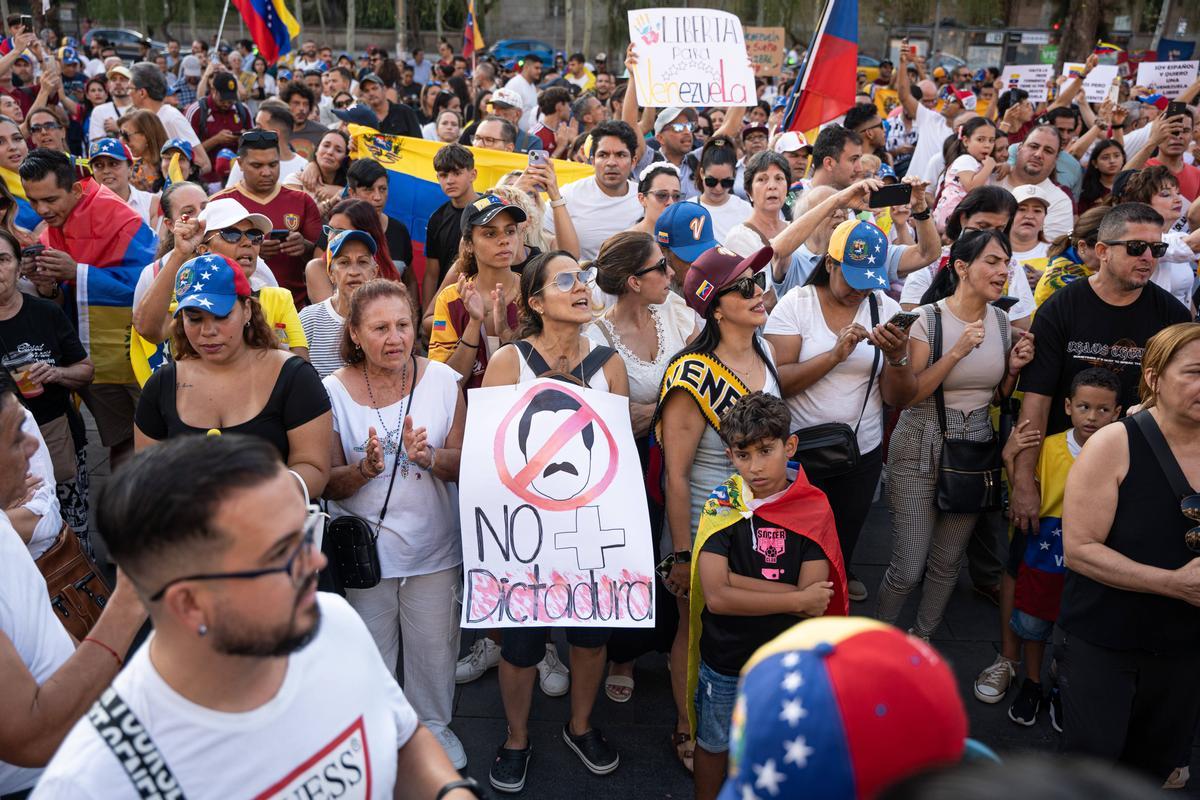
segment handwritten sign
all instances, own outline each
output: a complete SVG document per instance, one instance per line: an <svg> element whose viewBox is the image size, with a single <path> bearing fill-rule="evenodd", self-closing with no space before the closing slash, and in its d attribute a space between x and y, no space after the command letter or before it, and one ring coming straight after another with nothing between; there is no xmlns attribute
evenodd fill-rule
<svg viewBox="0 0 1200 800"><path fill-rule="evenodd" d="M747 27L745 30L746 48L756 76L777 76L781 74L786 47L785 42L785 30L781 27Z"/></svg>
<svg viewBox="0 0 1200 800"><path fill-rule="evenodd" d="M1104 101L1108 94L1114 80L1118 78L1118 68L1116 64L1109 65L1097 65L1084 79L1083 90L1089 103L1100 103ZM1086 64L1066 61L1063 65L1062 76L1082 75Z"/></svg>
<svg viewBox="0 0 1200 800"><path fill-rule="evenodd" d="M707 9L661 8L629 10L628 15L631 42L635 45L638 61L633 77L639 104L649 107L688 106L750 106L756 103L754 71L749 62L745 37L739 18L730 13Z"/></svg>
<svg viewBox="0 0 1200 800"><path fill-rule="evenodd" d="M1179 95L1196 80L1200 61L1185 61L1145 62L1138 65L1137 80L1138 84L1152 89L1172 99Z"/></svg>
<svg viewBox="0 0 1200 800"><path fill-rule="evenodd" d="M1002 71L1001 78L1006 89L1018 88L1028 92L1030 100L1036 103L1046 101L1048 94L1047 82L1054 78L1054 68L1052 64L1031 64L1029 65L1005 65Z"/></svg>
<svg viewBox="0 0 1200 800"><path fill-rule="evenodd" d="M548 378L518 385L471 389L462 458L472 468L462 470L459 486L464 562L463 628L547 626L652 627L654 607L653 549L640 465L630 425L627 399Z"/></svg>

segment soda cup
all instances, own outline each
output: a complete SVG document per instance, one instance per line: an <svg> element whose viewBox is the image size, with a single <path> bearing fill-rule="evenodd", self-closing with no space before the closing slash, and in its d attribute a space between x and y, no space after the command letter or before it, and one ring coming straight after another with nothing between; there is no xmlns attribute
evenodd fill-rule
<svg viewBox="0 0 1200 800"><path fill-rule="evenodd" d="M32 380L29 375L29 367L24 367L17 376L17 386L23 397L30 399L40 396L44 391L43 385L39 382Z"/></svg>

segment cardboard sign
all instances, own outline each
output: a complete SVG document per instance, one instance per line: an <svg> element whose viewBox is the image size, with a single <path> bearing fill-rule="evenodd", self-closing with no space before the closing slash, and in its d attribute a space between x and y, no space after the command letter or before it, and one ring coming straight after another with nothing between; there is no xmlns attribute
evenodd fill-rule
<svg viewBox="0 0 1200 800"><path fill-rule="evenodd" d="M462 455L459 495L464 563L463 628L548 626L613 627L653 627L654 604L653 548L641 467L630 424L627 398L555 380L540 379L520 385L471 389Z"/></svg>
<svg viewBox="0 0 1200 800"><path fill-rule="evenodd" d="M1108 94L1113 82L1118 76L1118 68L1116 64L1109 65L1098 65L1084 78L1083 91L1088 103L1100 103L1104 101ZM1073 75L1082 75L1086 64L1074 62L1067 62L1063 64L1062 75L1069 77Z"/></svg>
<svg viewBox="0 0 1200 800"><path fill-rule="evenodd" d="M1138 67L1137 84L1150 88L1172 99L1179 95L1196 80L1199 61L1142 62Z"/></svg>
<svg viewBox="0 0 1200 800"><path fill-rule="evenodd" d="M786 48L784 27L748 27L744 30L746 42L746 48L756 76L778 76L781 72Z"/></svg>
<svg viewBox="0 0 1200 800"><path fill-rule="evenodd" d="M1052 80L1054 76L1054 66L1049 64L1034 64L1030 65L1005 65L1000 76L1007 89L1018 88L1028 92L1030 100L1035 103L1046 101L1048 94L1047 81Z"/></svg>
<svg viewBox="0 0 1200 800"><path fill-rule="evenodd" d="M635 46L638 62L633 76L639 104L648 107L752 106L756 104L754 73L749 61L745 36L739 18L730 13L708 9L661 8L630 10L628 16L630 39Z"/></svg>

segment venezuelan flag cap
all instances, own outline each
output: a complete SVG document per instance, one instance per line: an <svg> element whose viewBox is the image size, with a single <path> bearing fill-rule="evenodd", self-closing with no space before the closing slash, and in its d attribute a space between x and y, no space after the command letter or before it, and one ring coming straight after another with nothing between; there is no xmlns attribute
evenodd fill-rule
<svg viewBox="0 0 1200 800"><path fill-rule="evenodd" d="M953 673L935 649L925 642L879 621L857 617L823 617L804 621L757 650L743 669L732 720L729 776L719 796L720 800L741 800L748 797L851 799L871 798L896 781L927 767L961 761L966 743L967 719Z"/></svg>

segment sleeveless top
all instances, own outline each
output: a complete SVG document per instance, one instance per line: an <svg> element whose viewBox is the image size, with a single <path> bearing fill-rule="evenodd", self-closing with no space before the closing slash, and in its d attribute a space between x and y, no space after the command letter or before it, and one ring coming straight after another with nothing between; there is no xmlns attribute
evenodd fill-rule
<svg viewBox="0 0 1200 800"><path fill-rule="evenodd" d="M518 347L520 370L517 383L524 383L534 380L539 377L541 373L530 366L529 361ZM606 392L610 391L605 374L602 366L584 381L589 388ZM588 339L588 350L580 354L584 360L598 346Z"/></svg>

